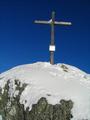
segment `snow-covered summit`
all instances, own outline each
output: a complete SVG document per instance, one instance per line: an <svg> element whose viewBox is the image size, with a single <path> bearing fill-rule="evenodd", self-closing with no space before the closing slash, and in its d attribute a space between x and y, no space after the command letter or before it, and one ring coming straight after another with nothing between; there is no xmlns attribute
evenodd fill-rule
<svg viewBox="0 0 90 120"><path fill-rule="evenodd" d="M24 65L18 66L1 74L0 75L0 88L2 88L3 89L7 81L10 80L11 84L10 84L12 89L11 89L10 93L11 97L16 95L17 93L18 95L18 91L15 90L14 80L16 79L20 81L21 85L26 82L27 86L23 92L22 93L20 99L20 103L24 104L25 108L29 107L31 111L32 105L32 104L36 104L38 100L42 97L44 97L49 101L47 102L54 105L58 103L59 103L61 99L70 100L72 100L74 103L74 107L72 111L72 112L74 116L73 120L87 119L90 120L90 75L89 75L77 68L76 67L64 64L62 64L52 65L48 63L39 62L37 63ZM28 102L25 102L26 101Z"/></svg>

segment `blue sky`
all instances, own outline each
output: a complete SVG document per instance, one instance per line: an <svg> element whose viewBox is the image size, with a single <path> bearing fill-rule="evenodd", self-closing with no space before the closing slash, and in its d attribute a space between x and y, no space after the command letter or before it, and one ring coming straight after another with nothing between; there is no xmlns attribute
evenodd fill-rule
<svg viewBox="0 0 90 120"><path fill-rule="evenodd" d="M51 16L51 12L54 11L56 12L56 20L58 20L71 21L73 25L69 27L61 26L59 26L55 27L55 40L56 46L55 59L55 63L64 63L68 64L73 65L87 72L88 73L90 73L90 1L88 0L44 0L46 1L40 0L0 0L0 72L6 71L7 70L13 67L18 65L25 64L33 63L39 61L49 61L49 54L50 34L50 26L46 25L40 25L34 24L34 20L38 19L45 20L49 20Z"/></svg>

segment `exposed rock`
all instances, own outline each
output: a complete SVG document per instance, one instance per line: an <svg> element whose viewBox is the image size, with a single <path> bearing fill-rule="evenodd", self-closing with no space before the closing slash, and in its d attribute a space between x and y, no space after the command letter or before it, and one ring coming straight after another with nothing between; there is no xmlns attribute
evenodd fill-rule
<svg viewBox="0 0 90 120"><path fill-rule="evenodd" d="M62 71L68 72L68 67L63 64L62 63L61 68L64 70Z"/></svg>

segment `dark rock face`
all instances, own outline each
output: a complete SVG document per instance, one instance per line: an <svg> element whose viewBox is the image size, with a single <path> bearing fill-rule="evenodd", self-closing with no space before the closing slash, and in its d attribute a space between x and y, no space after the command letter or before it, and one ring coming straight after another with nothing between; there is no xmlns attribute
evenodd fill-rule
<svg viewBox="0 0 90 120"><path fill-rule="evenodd" d="M30 112L28 107L25 111L24 106L25 105L20 104L19 99L20 101L20 96L23 90L24 90L27 85L25 84L22 85L22 87L20 87L20 82L17 80L15 80L16 90L20 90L19 91L18 95L12 98L10 98L9 93L9 79L7 83L5 86L3 94L2 93L0 89L0 115L2 115L2 120L69 120L73 117L71 113L71 111L73 107L73 102L71 100L67 101L63 100L60 101L60 104L53 105L49 104L48 103L46 99L47 98L41 98L38 102L38 103L33 105L31 110Z"/></svg>
<svg viewBox="0 0 90 120"><path fill-rule="evenodd" d="M36 105L33 105L32 110L29 112L28 113L26 116L26 120L69 120L73 117L71 113L71 108L72 110L73 105L72 101L68 101L62 100L59 102L62 104L58 104L54 105L48 104L47 100L45 98L41 98ZM27 110L28 112L28 109Z"/></svg>

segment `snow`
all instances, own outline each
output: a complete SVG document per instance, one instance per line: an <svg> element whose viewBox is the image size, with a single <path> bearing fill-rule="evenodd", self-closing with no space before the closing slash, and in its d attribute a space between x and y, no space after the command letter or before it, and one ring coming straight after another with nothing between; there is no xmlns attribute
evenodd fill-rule
<svg viewBox="0 0 90 120"><path fill-rule="evenodd" d="M0 87L3 89L8 79L9 81L10 79L10 87L9 94L10 92L10 97L16 96L19 92L20 91L16 91L15 88L16 87L14 81L16 79L20 81L21 85L26 82L27 86L23 92L22 93L20 99L20 103L23 104L24 104L25 110L28 106L30 110L32 109L32 105L37 103L38 101L41 97L45 97L48 101L48 103L55 105L55 104L59 104L60 100L63 99L67 100L71 100L74 102L74 106L72 110L72 113L74 117L72 120L77 120L86 119L90 120L90 75L73 66L68 65L64 64L51 65L51 64L44 62L36 62L38 63L24 65L18 66L1 74L0 77L3 80L0 80Z"/></svg>
<svg viewBox="0 0 90 120"><path fill-rule="evenodd" d="M2 116L0 114L0 120L2 120Z"/></svg>

